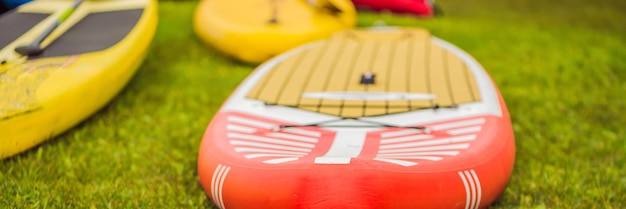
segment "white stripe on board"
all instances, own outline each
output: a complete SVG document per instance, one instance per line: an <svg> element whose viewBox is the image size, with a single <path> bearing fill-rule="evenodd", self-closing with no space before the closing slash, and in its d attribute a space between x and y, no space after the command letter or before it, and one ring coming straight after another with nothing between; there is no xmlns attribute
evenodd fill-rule
<svg viewBox="0 0 626 209"><path fill-rule="evenodd" d="M385 149L404 148L415 147L432 145L449 144L459 142L464 142L474 140L476 137L476 135L462 135L464 136L460 136L444 138L434 140L422 141L408 143L396 144L386 145L382 145L381 144L380 149Z"/></svg>
<svg viewBox="0 0 626 209"><path fill-rule="evenodd" d="M230 167L219 164L215 170L212 177L211 188L211 193L216 205L222 209L226 209L225 208L223 200L223 185L226 177L231 168Z"/></svg>
<svg viewBox="0 0 626 209"><path fill-rule="evenodd" d="M270 129L276 127L276 124L266 123L267 122L258 121L240 117L234 116L228 116L227 119L228 122L232 122L255 127L259 128Z"/></svg>
<svg viewBox="0 0 626 209"><path fill-rule="evenodd" d="M440 124L432 126L428 126L433 130L438 131L450 129L463 127L468 126L479 125L484 123L485 122L485 118L476 118L478 119L467 120L449 123Z"/></svg>
<svg viewBox="0 0 626 209"><path fill-rule="evenodd" d="M463 172L464 173L468 180L470 187L470 189L472 192L470 206L471 209L476 208L475 204L476 202L476 189L474 180L471 176L467 170Z"/></svg>
<svg viewBox="0 0 626 209"><path fill-rule="evenodd" d="M299 158L305 156L303 155L282 154L268 154L262 153L260 154L248 154L244 155L245 157L249 159L265 157L295 157Z"/></svg>
<svg viewBox="0 0 626 209"><path fill-rule="evenodd" d="M321 137L322 133L320 132L306 130L300 129L290 128L286 128L281 130L284 132L287 132L297 134L314 137L318 138Z"/></svg>
<svg viewBox="0 0 626 209"><path fill-rule="evenodd" d="M380 144L384 144L397 143L401 142L414 141L428 139L434 138L434 136L432 135L413 135L409 136L406 136L394 138L381 139Z"/></svg>
<svg viewBox="0 0 626 209"><path fill-rule="evenodd" d="M413 129L410 129L406 130L389 132L385 132L381 133L381 138L386 138L400 136L413 134L420 133L424 133L424 131L420 130Z"/></svg>
<svg viewBox="0 0 626 209"><path fill-rule="evenodd" d="M248 133L253 133L257 130L254 128L253 128L242 126L230 124L228 124L226 128L227 128L228 131L234 131Z"/></svg>
<svg viewBox="0 0 626 209"><path fill-rule="evenodd" d="M447 133L453 135L457 135L473 133L478 132L480 131L482 127L480 126L473 126L471 127L463 128L448 130Z"/></svg>
<svg viewBox="0 0 626 209"><path fill-rule="evenodd" d="M476 172L473 169L471 170L470 171L475 181L477 190L477 196L476 207L474 208L478 209L479 208L482 196L482 191L480 182L478 177L477 176Z"/></svg>
<svg viewBox="0 0 626 209"><path fill-rule="evenodd" d="M215 180L216 183L214 187L216 198L215 197L218 206L221 208L222 208L222 199L220 194L223 192L220 189L220 183L226 168L227 167L223 166L219 169L217 176L217 177Z"/></svg>
<svg viewBox="0 0 626 209"><path fill-rule="evenodd" d="M223 190L224 182L228 173L229 172L231 168L230 167L226 167L226 168L223 175L219 182L219 189L218 187L220 203L222 209L225 209L225 205L223 199Z"/></svg>
<svg viewBox="0 0 626 209"><path fill-rule="evenodd" d="M389 159L383 158L374 158L374 160L376 160L390 163L405 166L405 167L417 165L418 163L410 161L402 160Z"/></svg>
<svg viewBox="0 0 626 209"><path fill-rule="evenodd" d="M271 164L278 164L286 162L298 160L300 158L294 157L290 157L292 158L279 158L268 160L263 161L264 163Z"/></svg>
<svg viewBox="0 0 626 209"><path fill-rule="evenodd" d="M463 172L459 171L458 173L463 183L465 189L466 195L466 203L464 209L469 209L470 202L471 196L470 188L467 180Z"/></svg>
<svg viewBox="0 0 626 209"><path fill-rule="evenodd" d="M396 153L384 153L382 154L380 153L376 156L379 157L388 157L393 158L399 156L433 156L440 155L451 156L455 156L459 154L461 152L457 151L434 151L430 152L416 152Z"/></svg>
<svg viewBox="0 0 626 209"><path fill-rule="evenodd" d="M313 148L314 144L298 142L291 141L287 140L277 139L267 137L263 137L259 136L246 134L232 133L227 133L227 137L231 139L238 139L255 141L265 143L270 143L284 145L298 147Z"/></svg>
<svg viewBox="0 0 626 209"><path fill-rule="evenodd" d="M407 159L414 160L426 160L435 161L439 161L443 159L443 157L433 156L393 156L389 157L378 157L376 158L385 159L400 159L409 160Z"/></svg>
<svg viewBox="0 0 626 209"><path fill-rule="evenodd" d="M264 135L276 138L288 139L300 141L305 142L313 143L317 143L319 139L315 138L308 137L297 135L284 133L274 132L269 132Z"/></svg>
<svg viewBox="0 0 626 209"><path fill-rule="evenodd" d="M257 148L243 147L236 147L235 150L237 152L243 152L250 153L248 152L258 153L277 154L286 154L301 155L305 155L309 153L305 152L297 152L280 150L268 149Z"/></svg>
<svg viewBox="0 0 626 209"><path fill-rule="evenodd" d="M378 154L393 153L405 153L414 152L429 151L448 150L452 150L465 149L469 148L469 144L467 143L463 143L461 144L457 144L445 145L435 146L421 147L411 148L393 149L379 150Z"/></svg>
<svg viewBox="0 0 626 209"><path fill-rule="evenodd" d="M482 191L479 179L477 176L475 171L472 168L471 170L459 171L458 173L462 181L465 188L466 194L466 200L465 209L477 209L479 208L482 196Z"/></svg>
<svg viewBox="0 0 626 209"><path fill-rule="evenodd" d="M367 132L363 130L355 129L344 129L342 130L338 130L332 143L330 148L326 154L315 159L315 164L349 164L351 159L351 158L359 156L362 150L366 140Z"/></svg>
<svg viewBox="0 0 626 209"><path fill-rule="evenodd" d="M218 174L220 174L222 170L222 166L220 163L214 171L211 180L211 195L215 204L218 205L219 205L217 193L218 193L217 188L217 182L216 184Z"/></svg>
<svg viewBox="0 0 626 209"><path fill-rule="evenodd" d="M311 149L286 146L270 144L254 142L238 140L231 140L228 142L232 145L238 145L254 147L281 150L296 151L305 152L309 152L312 150Z"/></svg>

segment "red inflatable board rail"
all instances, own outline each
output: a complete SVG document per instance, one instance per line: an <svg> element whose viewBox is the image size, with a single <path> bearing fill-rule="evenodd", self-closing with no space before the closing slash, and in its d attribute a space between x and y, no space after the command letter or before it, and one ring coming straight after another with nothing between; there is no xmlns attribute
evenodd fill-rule
<svg viewBox="0 0 626 209"><path fill-rule="evenodd" d="M367 9L377 11L384 11L386 10L397 13L408 13L424 17L432 17L434 14L434 2L430 0L351 0L358 9Z"/></svg>

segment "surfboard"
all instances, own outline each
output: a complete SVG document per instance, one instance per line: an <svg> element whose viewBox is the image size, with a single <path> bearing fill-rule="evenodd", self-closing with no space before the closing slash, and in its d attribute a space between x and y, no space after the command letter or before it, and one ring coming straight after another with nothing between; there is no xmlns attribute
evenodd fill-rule
<svg viewBox="0 0 626 209"><path fill-rule="evenodd" d="M356 16L354 7L349 0L203 0L197 6L194 18L194 30L200 39L220 51L239 60L250 63L259 63L297 46L307 42L325 38L334 32L354 27Z"/></svg>
<svg viewBox="0 0 626 209"><path fill-rule="evenodd" d="M435 13L435 9L434 0L351 0L358 9L364 10L383 11L390 11L396 13L403 13L416 15L422 17L432 17Z"/></svg>
<svg viewBox="0 0 626 209"><path fill-rule="evenodd" d="M494 201L504 189L512 172L515 155L514 137L508 111L503 98L487 73L475 59L454 45L433 36L426 30L414 28L379 28L366 30L352 30L335 33L329 39L304 45L278 56L259 66L232 94L213 118L203 137L198 158L198 174L204 189L218 208L394 208L484 208Z"/></svg>
<svg viewBox="0 0 626 209"><path fill-rule="evenodd" d="M34 1L0 16L0 28L11 28L0 33L0 134L0 159L11 156L26 150L69 129L89 116L109 102L126 84L134 74L145 56L157 26L156 1L148 0L130 0L84 1L42 42L43 51L37 55L23 55L15 51L20 47L29 45L63 15L67 15L67 10L76 2L68 0L57 1Z"/></svg>

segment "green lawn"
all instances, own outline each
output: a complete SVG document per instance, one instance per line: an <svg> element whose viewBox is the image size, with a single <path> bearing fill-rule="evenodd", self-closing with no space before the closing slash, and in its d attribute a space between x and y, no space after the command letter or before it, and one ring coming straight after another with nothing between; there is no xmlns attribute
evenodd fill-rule
<svg viewBox="0 0 626 209"><path fill-rule="evenodd" d="M470 53L484 66L500 89L511 113L515 131L517 150L515 169L506 190L492 208L626 208L626 111L626 0L560 0L546 1L516 0L498 1L476 0L437 0L445 15L429 20L417 19L411 16L365 13L359 14L359 26L368 26L380 18L390 25L415 26L428 28L434 35L453 43ZM204 130L215 112L230 93L255 67L230 60L200 42L191 31L191 17L195 5L193 1L162 2L160 6L160 24L149 56L127 88L107 106L92 117L64 134L27 152L0 162L0 208L213 208L198 182L196 167L198 148Z"/></svg>

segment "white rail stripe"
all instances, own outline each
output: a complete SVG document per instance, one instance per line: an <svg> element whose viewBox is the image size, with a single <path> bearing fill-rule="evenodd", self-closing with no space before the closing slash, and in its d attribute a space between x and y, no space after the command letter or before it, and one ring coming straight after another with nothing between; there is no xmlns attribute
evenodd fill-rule
<svg viewBox="0 0 626 209"><path fill-rule="evenodd" d="M433 156L394 156L390 157L378 157L376 158L383 159L405 159L422 160L439 161L443 159L443 157Z"/></svg>
<svg viewBox="0 0 626 209"><path fill-rule="evenodd" d="M263 161L264 163L271 164L278 164L286 162L298 160L299 158L294 157L292 158L279 158L268 160Z"/></svg>
<svg viewBox="0 0 626 209"><path fill-rule="evenodd" d="M220 203L222 209L225 209L225 207L223 199L223 188L225 179L227 175L231 168L227 166L223 174L221 179L220 179L218 191L219 191L219 195Z"/></svg>
<svg viewBox="0 0 626 209"><path fill-rule="evenodd" d="M434 129L432 130L438 131L457 128L468 126L479 125L484 123L486 119L482 118L476 118L478 119L467 120L449 123L440 124L432 126L429 126L429 128Z"/></svg>
<svg viewBox="0 0 626 209"><path fill-rule="evenodd" d="M253 133L258 129L242 126L231 124L227 124L226 130L227 129L229 131L234 131L248 133Z"/></svg>
<svg viewBox="0 0 626 209"><path fill-rule="evenodd" d="M411 134L424 133L423 131L414 129L409 129L407 130L396 131L390 132L385 132L381 133L381 138L386 138L400 136L409 135Z"/></svg>
<svg viewBox="0 0 626 209"><path fill-rule="evenodd" d="M463 172L468 180L470 187L471 193L471 197L470 208L474 209L475 208L476 208L475 202L476 204L476 189L475 185L474 180L468 171L467 170Z"/></svg>
<svg viewBox="0 0 626 209"><path fill-rule="evenodd" d="M266 148L280 150L296 151L305 152L309 152L312 150L310 149L302 148L287 146L277 145L262 143L246 141L238 140L230 140L230 144L233 145L239 145L255 147L262 148Z"/></svg>
<svg viewBox="0 0 626 209"><path fill-rule="evenodd" d="M287 128L282 130L283 132L287 132L297 134L314 137L318 138L321 137L322 133L320 132L306 130L300 129L291 128Z"/></svg>
<svg viewBox="0 0 626 209"><path fill-rule="evenodd" d="M305 152L297 152L280 150L270 149L253 148L245 147L236 147L235 150L237 152L251 152L258 153L277 154L286 154L301 155L305 155L309 153Z"/></svg>
<svg viewBox="0 0 626 209"><path fill-rule="evenodd" d="M230 167L219 164L214 172L212 177L211 188L212 197L213 197L215 202L220 208L224 209L225 207L223 201L223 186L226 176L228 173L230 169Z"/></svg>
<svg viewBox="0 0 626 209"><path fill-rule="evenodd" d="M434 136L430 135L410 135L412 136L408 136L393 138L382 139L380 142L382 144L386 144L403 142L414 141L428 139L434 138Z"/></svg>
<svg viewBox="0 0 626 209"><path fill-rule="evenodd" d="M473 126L471 127L463 128L448 130L447 133L453 135L457 135L466 134L478 132L483 128L480 126Z"/></svg>
<svg viewBox="0 0 626 209"><path fill-rule="evenodd" d="M303 155L299 155L285 154L247 154L243 156L249 159L265 157L294 157L298 158L303 157Z"/></svg>
<svg viewBox="0 0 626 209"><path fill-rule="evenodd" d="M374 160L376 160L390 163L404 166L406 167L411 166L418 165L418 163L410 161L400 160L391 159L381 158L374 158Z"/></svg>
<svg viewBox="0 0 626 209"><path fill-rule="evenodd" d="M277 144L298 147L313 148L315 145L308 143L295 142L293 141L279 139L264 137L253 135L246 134L232 133L227 133L227 137L231 139L238 139L256 141L260 142Z"/></svg>
<svg viewBox="0 0 626 209"><path fill-rule="evenodd" d="M224 172L225 172L227 167L226 166L222 166L217 176L215 188L216 192L216 197L218 205L219 206L223 205L222 204L222 194L221 196L222 191L220 188L220 184L222 177L223 179Z"/></svg>
<svg viewBox="0 0 626 209"><path fill-rule="evenodd" d="M218 193L217 188L218 188L216 183L218 174L221 173L222 169L222 165L220 164L219 163L217 167L214 171L211 181L211 196L213 197L213 201L215 201L215 203L219 205L218 201Z"/></svg>
<svg viewBox="0 0 626 209"><path fill-rule="evenodd" d="M481 185L479 179L476 174L476 173L473 169L471 170L470 171L475 181L477 190L477 198L476 205L475 209L477 209L479 208L482 196L482 192Z"/></svg>
<svg viewBox="0 0 626 209"><path fill-rule="evenodd" d="M469 209L470 204L471 196L470 188L467 180L465 176L462 171L459 171L458 174L460 177L463 183L465 189L466 195L466 203L464 209Z"/></svg>
<svg viewBox="0 0 626 209"><path fill-rule="evenodd" d="M259 128L270 129L276 127L276 124L273 124L260 121L253 120L235 116L228 116L227 119L228 122L232 122L242 124L251 126Z"/></svg>
<svg viewBox="0 0 626 209"><path fill-rule="evenodd" d="M425 151L429 151L450 150L465 149L469 148L469 144L467 143L463 143L461 144L444 145L438 146L421 147L413 148L393 149L379 150L378 154L395 153L416 152Z"/></svg>
<svg viewBox="0 0 626 209"><path fill-rule="evenodd" d="M438 155L455 156L459 154L461 152L457 151L441 151L437 152L416 152L398 153L394 153L378 154L377 157L387 157L406 156L427 156Z"/></svg>
<svg viewBox="0 0 626 209"><path fill-rule="evenodd" d="M295 140L305 142L313 143L317 143L319 139L315 138L307 137L298 135L283 133L273 132L269 132L271 133L266 133L266 136L271 136L269 137L288 139Z"/></svg>
<svg viewBox="0 0 626 209"><path fill-rule="evenodd" d="M415 142L398 144L385 145L381 145L379 149L384 149L403 148L416 147L433 145L448 144L459 142L464 142L474 140L476 137L476 135L464 135L462 136L452 137L433 140Z"/></svg>
<svg viewBox="0 0 626 209"><path fill-rule="evenodd" d="M222 191L220 188L222 180L221 182L221 180L223 177L225 170L226 172L226 168L225 166L220 169L220 174L219 172L216 181L216 188L217 202L221 209L223 207L222 204L223 199L221 198L222 196Z"/></svg>

